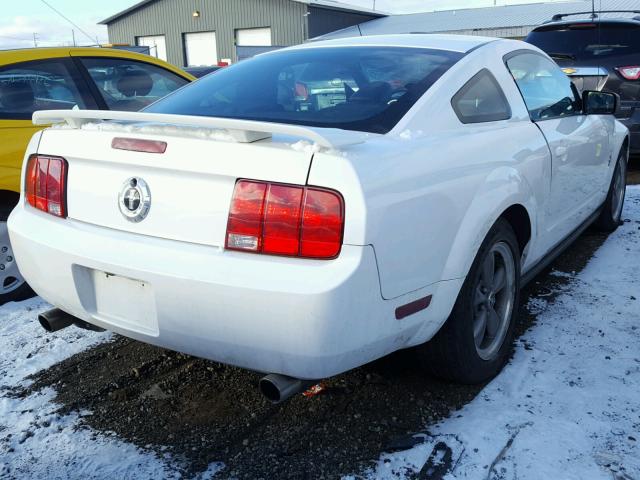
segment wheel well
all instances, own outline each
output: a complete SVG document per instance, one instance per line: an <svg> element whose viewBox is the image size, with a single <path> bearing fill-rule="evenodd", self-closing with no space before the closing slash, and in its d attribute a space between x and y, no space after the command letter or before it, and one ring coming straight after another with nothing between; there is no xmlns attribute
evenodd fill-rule
<svg viewBox="0 0 640 480"><path fill-rule="evenodd" d="M530 217L526 209L519 203L508 208L500 217L503 218L509 222L515 233L517 238L521 254L531 238L531 222Z"/></svg>
<svg viewBox="0 0 640 480"><path fill-rule="evenodd" d="M624 151L628 159L629 147L629 143L630 141L628 136L626 136L624 140L621 148L621 152Z"/></svg>

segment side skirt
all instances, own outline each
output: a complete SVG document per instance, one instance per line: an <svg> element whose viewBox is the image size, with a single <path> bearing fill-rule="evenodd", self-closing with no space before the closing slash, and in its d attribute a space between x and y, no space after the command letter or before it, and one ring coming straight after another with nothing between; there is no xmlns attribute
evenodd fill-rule
<svg viewBox="0 0 640 480"><path fill-rule="evenodd" d="M592 224L598 219L603 207L601 206L590 216L575 230L555 246L537 263L528 269L521 277L521 287L525 286L547 267L562 253Z"/></svg>

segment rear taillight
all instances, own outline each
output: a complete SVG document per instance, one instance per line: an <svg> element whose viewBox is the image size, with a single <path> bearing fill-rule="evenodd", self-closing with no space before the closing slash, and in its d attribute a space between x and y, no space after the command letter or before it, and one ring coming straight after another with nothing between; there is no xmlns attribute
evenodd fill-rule
<svg viewBox="0 0 640 480"><path fill-rule="evenodd" d="M640 80L640 66L627 66L625 67L618 67L616 70L627 80Z"/></svg>
<svg viewBox="0 0 640 480"><path fill-rule="evenodd" d="M341 250L344 221L344 204L341 195L334 191L318 188L287 185L254 181L242 180L237 182L231 204L226 235L226 249L274 255L294 256L307 258L326 259L335 258Z"/></svg>
<svg viewBox="0 0 640 480"><path fill-rule="evenodd" d="M64 218L67 216L66 207L66 185L67 163L64 158L39 155L33 155L28 158L25 182L25 193L27 201L31 206L40 210L56 216Z"/></svg>

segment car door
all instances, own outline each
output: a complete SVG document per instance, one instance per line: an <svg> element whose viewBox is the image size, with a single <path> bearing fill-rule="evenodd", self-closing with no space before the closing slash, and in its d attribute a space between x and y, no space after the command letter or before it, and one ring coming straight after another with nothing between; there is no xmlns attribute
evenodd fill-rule
<svg viewBox="0 0 640 480"><path fill-rule="evenodd" d="M27 144L34 133L42 128L33 125L31 119L34 111L52 109L95 108L95 102L83 86L83 81L69 58L55 58L13 64L0 67L0 189L18 192L23 157Z"/></svg>
<svg viewBox="0 0 640 480"><path fill-rule="evenodd" d="M603 200L602 193L610 156L609 151L609 132L607 122L602 116L582 114L580 100L569 79L552 60L536 52L522 50L507 57L506 64L520 91L533 121L544 135L550 148L552 161L550 184L550 194L544 206L541 221L546 233L542 241L545 249L551 248L565 238L592 214Z"/></svg>
<svg viewBox="0 0 640 480"><path fill-rule="evenodd" d="M190 82L187 79L156 65L126 58L102 57L75 57L76 64L83 72L102 109L125 111L138 111Z"/></svg>

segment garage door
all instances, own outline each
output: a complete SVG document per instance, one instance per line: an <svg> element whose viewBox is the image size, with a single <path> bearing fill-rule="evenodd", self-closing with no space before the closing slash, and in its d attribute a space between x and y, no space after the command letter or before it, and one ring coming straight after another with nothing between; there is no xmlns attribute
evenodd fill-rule
<svg viewBox="0 0 640 480"><path fill-rule="evenodd" d="M253 28L251 29L238 29L236 32L236 42L237 46L272 46L271 37L271 28Z"/></svg>
<svg viewBox="0 0 640 480"><path fill-rule="evenodd" d="M215 32L199 32L195 33L188 33L184 34L184 38L186 57L186 66L205 66L216 65L218 62L216 36Z"/></svg>
<svg viewBox="0 0 640 480"><path fill-rule="evenodd" d="M150 55L165 61L167 61L166 44L165 35L159 35L157 36L141 36L136 38L136 42L138 46L144 46L149 47Z"/></svg>

